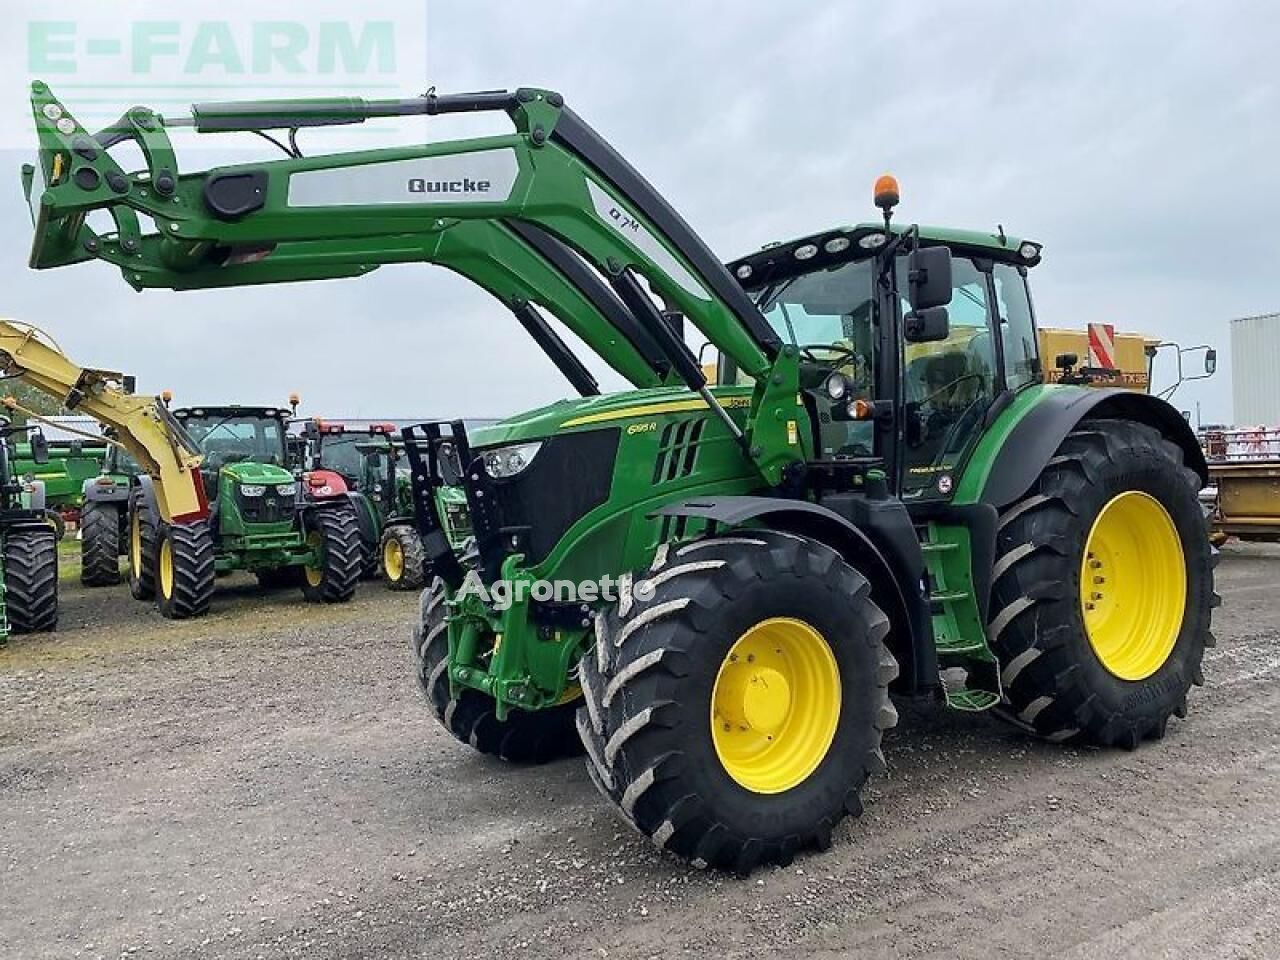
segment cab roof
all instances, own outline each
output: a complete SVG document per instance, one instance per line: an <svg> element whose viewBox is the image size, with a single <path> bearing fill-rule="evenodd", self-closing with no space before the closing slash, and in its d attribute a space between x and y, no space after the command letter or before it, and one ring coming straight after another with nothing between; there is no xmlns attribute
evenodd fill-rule
<svg viewBox="0 0 1280 960"><path fill-rule="evenodd" d="M885 245L887 234L883 223L862 223L851 226L841 226L780 243L767 244L760 250L743 256L725 265L744 288L751 290L789 275L869 257ZM995 233L921 225L916 227L923 246L946 245L959 254L981 257L1018 266L1031 267L1040 263L1042 246L1036 242L1005 234L1002 229ZM913 227L897 224L890 229L893 235L900 236Z"/></svg>

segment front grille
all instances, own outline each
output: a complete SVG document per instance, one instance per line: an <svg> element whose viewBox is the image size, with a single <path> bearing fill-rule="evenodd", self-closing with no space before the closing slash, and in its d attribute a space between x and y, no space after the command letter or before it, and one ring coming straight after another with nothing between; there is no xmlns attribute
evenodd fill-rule
<svg viewBox="0 0 1280 960"><path fill-rule="evenodd" d="M248 523L275 523L290 520L294 512L294 497L278 495L269 485L263 496L251 497L246 496L237 489L236 494L236 502L244 521Z"/></svg>
<svg viewBox="0 0 1280 960"><path fill-rule="evenodd" d="M666 424L662 432L652 480L655 485L691 475L695 469L698 446L706 423L706 417L698 417Z"/></svg>
<svg viewBox="0 0 1280 960"><path fill-rule="evenodd" d="M587 432L560 435L547 439L529 466L519 474L508 479L491 481L497 516L485 518L491 529L483 530L480 517L473 518L482 553L487 561L494 550L507 553L523 552L526 564L536 564L546 557L573 523L609 499L620 433L617 427ZM482 469L478 461L473 470Z"/></svg>

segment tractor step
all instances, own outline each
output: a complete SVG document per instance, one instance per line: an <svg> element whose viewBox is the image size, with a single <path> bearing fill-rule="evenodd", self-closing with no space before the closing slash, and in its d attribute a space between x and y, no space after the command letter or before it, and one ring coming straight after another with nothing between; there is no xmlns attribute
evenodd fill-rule
<svg viewBox="0 0 1280 960"><path fill-rule="evenodd" d="M1002 700L998 665L988 646L985 628L975 592L970 562L968 528L932 523L917 527L928 573L930 608L935 646L942 666L942 679L948 705L952 708L969 712L987 710Z"/></svg>
<svg viewBox="0 0 1280 960"><path fill-rule="evenodd" d="M960 690L946 690L946 702L949 708L969 712L981 712L992 708L1000 703L1001 699L1000 695L984 690L962 689Z"/></svg>

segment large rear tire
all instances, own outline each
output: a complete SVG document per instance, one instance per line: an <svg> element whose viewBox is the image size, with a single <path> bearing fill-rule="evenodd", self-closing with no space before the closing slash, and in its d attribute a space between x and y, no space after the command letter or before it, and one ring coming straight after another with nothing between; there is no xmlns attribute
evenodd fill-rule
<svg viewBox="0 0 1280 960"><path fill-rule="evenodd" d="M5 591L4 597L10 629L15 634L50 632L56 628L58 617L58 578L56 537L51 527L42 525L8 530L4 537Z"/></svg>
<svg viewBox="0 0 1280 960"><path fill-rule="evenodd" d="M587 746L589 774L598 788L644 836L695 864L747 872L763 863L787 864L800 849L829 847L834 826L847 815L861 813L861 791L870 774L883 768L882 733L898 719L886 689L899 668L883 644L890 622L871 599L868 581L823 543L769 531L748 530L661 550L651 570L623 587L618 604L598 617L596 646L580 665L585 706L578 713L578 730Z"/></svg>
<svg viewBox="0 0 1280 960"><path fill-rule="evenodd" d="M85 504L81 512L81 583L87 587L111 586L120 582L121 512L123 505L118 503L90 502Z"/></svg>
<svg viewBox="0 0 1280 960"><path fill-rule="evenodd" d="M155 596L155 560L157 519L148 505L141 488L136 486L131 489L128 504L128 534L129 586L131 595L138 600L152 600Z"/></svg>
<svg viewBox="0 0 1280 960"><path fill-rule="evenodd" d="M416 529L408 524L398 523L387 527L382 534L380 548L381 574L388 589L398 591L421 589L425 582L425 572L426 562L424 546Z"/></svg>
<svg viewBox="0 0 1280 960"><path fill-rule="evenodd" d="M206 520L189 523L165 525L160 528L156 554L156 605L166 619L189 619L205 615L209 610L215 586L215 552L212 533Z"/></svg>
<svg viewBox="0 0 1280 960"><path fill-rule="evenodd" d="M475 690L462 689L452 698L447 674L448 654L443 582L438 577L422 594L419 619L411 639L417 681L437 720L456 739L481 753L497 756L512 763L535 764L580 754L582 747L574 723L576 702L568 702L537 711L511 710L505 720L498 720L493 699Z"/></svg>
<svg viewBox="0 0 1280 960"><path fill-rule="evenodd" d="M1004 703L998 714L1031 732L1054 741L1083 740L1131 749L1144 740L1163 737L1170 715L1185 716L1188 690L1203 682L1201 663L1205 647L1212 645L1211 611L1217 602L1213 580L1214 554L1198 498L1199 476L1185 464L1181 449L1153 428L1137 422L1101 419L1085 421L1066 437L1029 494L1004 512L1000 521L989 637L1001 664Z"/></svg>
<svg viewBox="0 0 1280 960"><path fill-rule="evenodd" d="M308 543L318 554L318 565L305 567L302 583L303 596L310 602L339 603L349 601L354 595L362 570L361 542L357 518L353 510L345 507L315 509L309 516Z"/></svg>

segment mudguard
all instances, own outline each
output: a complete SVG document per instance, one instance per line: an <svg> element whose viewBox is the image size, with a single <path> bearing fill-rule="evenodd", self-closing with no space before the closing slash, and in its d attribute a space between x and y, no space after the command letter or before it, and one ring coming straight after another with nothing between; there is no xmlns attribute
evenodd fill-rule
<svg viewBox="0 0 1280 960"><path fill-rule="evenodd" d="M349 495L348 485L341 475L334 471L321 469L304 472L302 476L303 497L309 504L318 505L346 499Z"/></svg>
<svg viewBox="0 0 1280 960"><path fill-rule="evenodd" d="M694 517L732 528L752 521L769 528L804 536L830 545L872 582L873 597L889 617L893 627L885 642L898 661L901 671L893 689L902 694L918 694L938 688L938 668L925 585L925 566L918 539L905 508L896 500L871 501L853 496L829 498L849 516L829 507L807 501L768 497L726 496L703 498L672 504L657 511L655 515ZM858 510L861 505L881 508L874 511Z"/></svg>
<svg viewBox="0 0 1280 960"><path fill-rule="evenodd" d="M1000 510L1021 499L1032 486L1065 437L1084 419L1089 416L1131 420L1152 426L1182 449L1186 464L1200 476L1202 484L1208 481L1207 464L1194 431L1173 406L1156 397L1117 388L1074 387L1048 390L1043 399L1018 422L995 458L979 499Z"/></svg>
<svg viewBox="0 0 1280 960"><path fill-rule="evenodd" d="M153 478L146 474L139 474L130 478L130 487L136 486L141 489L141 498L146 507L156 519L157 523L161 520L156 497Z"/></svg>

